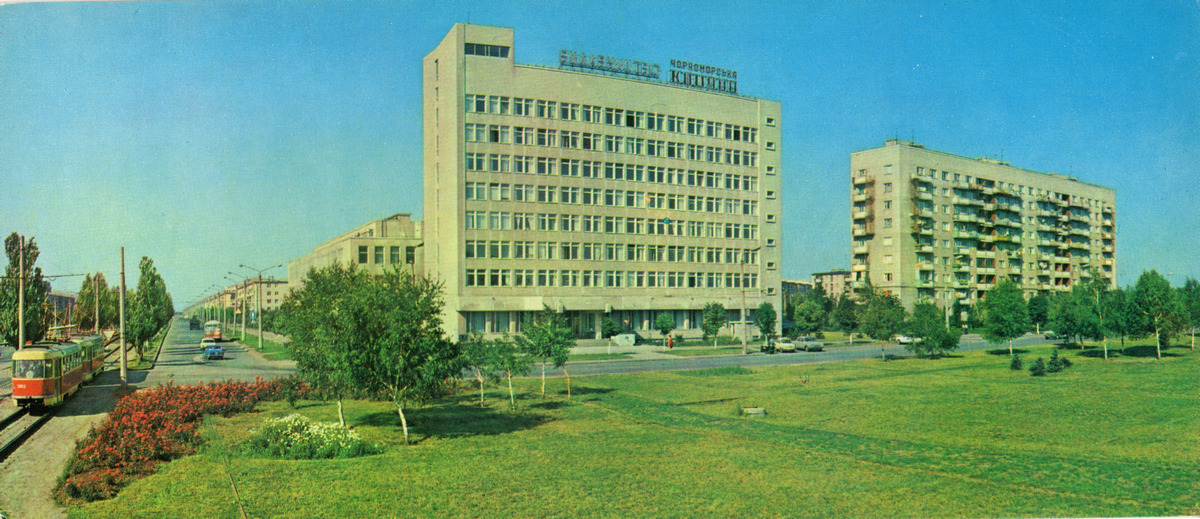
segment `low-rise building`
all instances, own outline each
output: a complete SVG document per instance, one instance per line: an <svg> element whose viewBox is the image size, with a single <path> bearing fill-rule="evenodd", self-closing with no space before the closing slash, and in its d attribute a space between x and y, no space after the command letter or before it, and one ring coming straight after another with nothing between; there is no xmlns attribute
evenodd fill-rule
<svg viewBox="0 0 1200 519"><path fill-rule="evenodd" d="M398 213L386 218L372 221L315 247L311 253L288 262L288 292L302 286L309 270L323 268L338 262L345 264L353 264L374 274L381 274L397 268L417 276L423 275L422 223L413 221L409 213ZM264 295L264 302L269 298Z"/></svg>

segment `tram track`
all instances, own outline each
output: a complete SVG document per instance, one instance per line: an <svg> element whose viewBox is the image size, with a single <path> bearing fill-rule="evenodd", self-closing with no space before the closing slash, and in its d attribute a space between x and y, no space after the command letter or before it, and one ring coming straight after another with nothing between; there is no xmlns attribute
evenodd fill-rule
<svg viewBox="0 0 1200 519"><path fill-rule="evenodd" d="M41 415L29 413L28 409L23 408L0 420L0 460L4 460L13 452L29 437L53 417L53 410L45 410Z"/></svg>

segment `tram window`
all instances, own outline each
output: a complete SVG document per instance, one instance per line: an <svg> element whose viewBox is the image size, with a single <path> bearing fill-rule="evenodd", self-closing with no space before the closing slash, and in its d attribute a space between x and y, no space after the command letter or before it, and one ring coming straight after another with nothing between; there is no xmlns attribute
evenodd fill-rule
<svg viewBox="0 0 1200 519"><path fill-rule="evenodd" d="M43 361L39 360L19 360L15 362L15 372L22 378L44 378L45 374Z"/></svg>

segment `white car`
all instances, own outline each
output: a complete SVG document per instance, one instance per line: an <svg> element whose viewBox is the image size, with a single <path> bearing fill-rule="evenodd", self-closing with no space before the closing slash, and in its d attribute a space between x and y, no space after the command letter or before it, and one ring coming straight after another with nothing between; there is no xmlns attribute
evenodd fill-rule
<svg viewBox="0 0 1200 519"><path fill-rule="evenodd" d="M202 352L212 346L217 346L217 342L213 338L209 337L206 337L201 340L200 344L200 348Z"/></svg>
<svg viewBox="0 0 1200 519"><path fill-rule="evenodd" d="M899 335L895 337L898 344L909 344L913 343L913 338L906 335Z"/></svg>

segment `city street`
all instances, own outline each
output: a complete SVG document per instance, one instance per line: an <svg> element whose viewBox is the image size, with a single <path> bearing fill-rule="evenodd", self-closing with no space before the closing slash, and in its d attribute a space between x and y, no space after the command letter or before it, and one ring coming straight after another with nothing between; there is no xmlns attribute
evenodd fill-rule
<svg viewBox="0 0 1200 519"><path fill-rule="evenodd" d="M189 330L186 321L179 320L175 322L163 345L155 367L142 381L138 381L139 387L152 387L172 381L177 385L231 380L253 381L255 377L272 378L288 376L294 372L294 361L266 361L256 352L250 351L236 343L228 340L220 343L225 352L225 358L220 360L204 360L199 344L203 336L203 330ZM226 337L236 337L234 330L226 330ZM252 337L248 335L248 340L253 341Z"/></svg>

